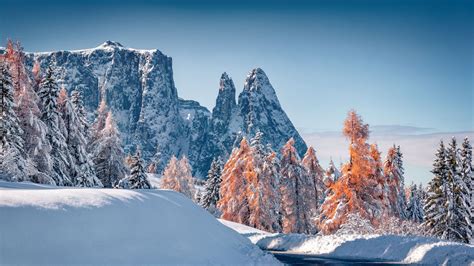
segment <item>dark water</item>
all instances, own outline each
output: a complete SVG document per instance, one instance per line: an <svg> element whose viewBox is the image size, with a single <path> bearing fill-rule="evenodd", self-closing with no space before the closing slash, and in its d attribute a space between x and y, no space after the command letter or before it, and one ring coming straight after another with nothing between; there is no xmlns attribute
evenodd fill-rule
<svg viewBox="0 0 474 266"><path fill-rule="evenodd" d="M397 262L393 262L382 260L353 259L349 258L339 258L316 255L299 254L291 253L284 252L272 251L272 254L280 261L285 264L290 265L379 265L403 265Z"/></svg>

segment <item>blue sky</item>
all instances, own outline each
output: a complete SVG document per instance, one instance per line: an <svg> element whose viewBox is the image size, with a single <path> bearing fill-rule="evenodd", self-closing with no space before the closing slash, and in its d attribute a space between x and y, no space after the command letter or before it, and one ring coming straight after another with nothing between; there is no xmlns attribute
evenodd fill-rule
<svg viewBox="0 0 474 266"><path fill-rule="evenodd" d="M210 109L214 106L220 74L225 71L230 74L239 90L243 89L243 82L248 71L255 67L262 67L269 77L285 110L296 126L303 132L340 131L347 111L354 107L370 125L396 125L429 128L436 132L474 131L474 66L473 1L419 1L397 0L364 1L346 0L322 1L132 1L64 1L0 0L0 40L3 45L8 38L21 41L28 51L41 51L77 49L95 47L107 40L115 40L128 47L150 49L155 47L173 58L174 76L179 95L184 98L197 100Z"/></svg>

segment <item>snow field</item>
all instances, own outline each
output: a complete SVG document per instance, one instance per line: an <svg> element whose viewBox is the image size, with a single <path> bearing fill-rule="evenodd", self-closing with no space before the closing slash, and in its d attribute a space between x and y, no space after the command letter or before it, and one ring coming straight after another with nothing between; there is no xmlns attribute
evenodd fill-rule
<svg viewBox="0 0 474 266"><path fill-rule="evenodd" d="M130 265L145 264L197 264L204 265L227 264L278 264L277 260L250 243L248 240L221 224L207 212L179 193L161 190L144 190L65 188L23 183L0 182L0 250L0 264L58 264L62 265L73 264L113 265L120 264Z"/></svg>

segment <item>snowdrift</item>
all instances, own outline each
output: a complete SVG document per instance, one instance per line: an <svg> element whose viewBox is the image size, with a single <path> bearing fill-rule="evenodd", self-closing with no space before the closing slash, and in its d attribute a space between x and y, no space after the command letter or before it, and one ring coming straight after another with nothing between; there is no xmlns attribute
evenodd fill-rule
<svg viewBox="0 0 474 266"><path fill-rule="evenodd" d="M360 259L378 259L403 263L412 263L432 265L470 265L474 264L474 246L459 243L443 241L433 238L410 236L380 235L360 236L362 235L343 235L309 236L301 234L274 234L262 231L240 224L221 220L221 223L233 229L237 232L248 238L262 249L280 251L286 251L294 253L300 253L316 255L323 255L329 257Z"/></svg>
<svg viewBox="0 0 474 266"><path fill-rule="evenodd" d="M0 182L0 264L112 264L236 264L279 264L271 255L265 253L245 238L219 223L215 218L180 194L172 191L158 190L89 189L73 188L61 188L31 184Z"/></svg>

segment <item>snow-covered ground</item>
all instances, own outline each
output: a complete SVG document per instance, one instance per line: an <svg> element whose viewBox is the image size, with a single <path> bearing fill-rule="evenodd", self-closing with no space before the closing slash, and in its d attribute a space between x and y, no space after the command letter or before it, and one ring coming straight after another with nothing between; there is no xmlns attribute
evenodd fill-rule
<svg viewBox="0 0 474 266"><path fill-rule="evenodd" d="M219 223L215 218L180 194L172 191L152 190L92 189L53 187L27 183L0 182L0 264L57 264L61 265L68 264L194 264L279 264L272 256L262 251L245 238Z"/></svg>
<svg viewBox="0 0 474 266"><path fill-rule="evenodd" d="M250 239L254 243L263 249L317 255L324 255L330 257L362 259L382 259L390 261L395 261L403 263L412 263L432 265L474 265L474 246L451 242L442 241L432 238L408 236L380 235L360 236L362 235L346 235L308 236L300 234L274 234L258 230L241 224L220 220L225 225L231 228Z"/></svg>

